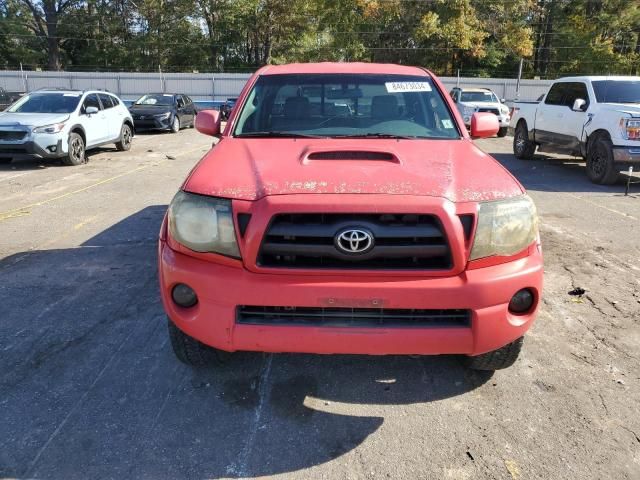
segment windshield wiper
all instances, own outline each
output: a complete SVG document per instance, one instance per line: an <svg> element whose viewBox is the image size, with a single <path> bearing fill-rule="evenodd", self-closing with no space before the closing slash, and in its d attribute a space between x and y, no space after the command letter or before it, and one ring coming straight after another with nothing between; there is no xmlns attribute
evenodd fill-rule
<svg viewBox="0 0 640 480"><path fill-rule="evenodd" d="M325 136L315 135L290 132L272 131L261 131L259 132L252 132L242 133L234 136L237 138L278 138L328 138Z"/></svg>
<svg viewBox="0 0 640 480"><path fill-rule="evenodd" d="M373 133L369 132L371 133L354 134L336 135L332 135L332 138L377 138L400 139L407 139L428 138L426 137L410 136L393 134L383 133Z"/></svg>

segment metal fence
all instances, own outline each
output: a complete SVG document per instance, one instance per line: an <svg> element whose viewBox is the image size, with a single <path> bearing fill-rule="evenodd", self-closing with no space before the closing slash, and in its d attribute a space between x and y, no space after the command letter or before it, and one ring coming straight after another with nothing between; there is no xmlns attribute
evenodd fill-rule
<svg viewBox="0 0 640 480"><path fill-rule="evenodd" d="M230 97L237 97L250 74L214 73L169 73L165 74L125 72L119 73L89 72L80 72L0 71L0 86L8 91L23 92L45 87L57 87L73 89L103 89L111 91L125 100L133 100L146 93L153 92L174 92L187 94L197 101L223 101ZM499 97L511 101L516 99L525 100L534 100L546 91L553 81L547 80L521 80L517 97L516 94L517 80L513 79L454 77L439 77L449 90L455 86L468 87L483 87L492 89Z"/></svg>

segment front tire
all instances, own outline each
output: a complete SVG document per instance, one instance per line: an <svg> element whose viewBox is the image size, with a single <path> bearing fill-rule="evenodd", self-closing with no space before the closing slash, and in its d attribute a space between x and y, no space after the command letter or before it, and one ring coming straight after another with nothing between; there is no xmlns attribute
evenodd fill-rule
<svg viewBox="0 0 640 480"><path fill-rule="evenodd" d="M86 162L86 157L84 139L77 133L73 132L69 134L68 145L68 155L62 158L63 165L76 166Z"/></svg>
<svg viewBox="0 0 640 480"><path fill-rule="evenodd" d="M517 359L522 348L524 337L521 337L499 349L476 356L470 357L466 357L465 362L467 367L474 370L495 370L507 368L513 365Z"/></svg>
<svg viewBox="0 0 640 480"><path fill-rule="evenodd" d="M170 128L172 133L178 133L180 129L180 121L178 117L176 115L173 120Z"/></svg>
<svg viewBox="0 0 640 480"><path fill-rule="evenodd" d="M172 321L168 319L168 327L171 344L175 355L182 362L188 365L195 366L221 365L229 360L231 353L223 351L207 346L186 334L176 327Z"/></svg>
<svg viewBox="0 0 640 480"><path fill-rule="evenodd" d="M536 148L536 144L528 139L528 130L525 122L519 122L514 133L513 148L514 156L519 159L532 159Z"/></svg>
<svg viewBox="0 0 640 480"><path fill-rule="evenodd" d="M131 127L127 124L123 124L121 131L120 140L115 144L118 151L126 151L130 150L133 136Z"/></svg>
<svg viewBox="0 0 640 480"><path fill-rule="evenodd" d="M586 165L587 175L593 183L604 185L610 185L615 183L619 176L619 172L616 168L613 156L612 144L610 140L602 137L595 139L592 144L587 153Z"/></svg>
<svg viewBox="0 0 640 480"><path fill-rule="evenodd" d="M502 138L506 136L508 132L508 127L501 127L498 132L497 135L499 138Z"/></svg>

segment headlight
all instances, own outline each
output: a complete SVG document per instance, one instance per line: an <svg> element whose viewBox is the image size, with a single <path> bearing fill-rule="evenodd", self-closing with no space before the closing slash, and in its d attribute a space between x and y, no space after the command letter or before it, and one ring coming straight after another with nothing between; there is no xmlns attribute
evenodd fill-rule
<svg viewBox="0 0 640 480"><path fill-rule="evenodd" d="M480 203L476 232L470 259L473 260L495 255L502 256L514 255L527 247L537 238L538 230L536 208L529 196L524 196L506 200Z"/></svg>
<svg viewBox="0 0 640 480"><path fill-rule="evenodd" d="M501 107L500 105L500 110L501 114L506 115L509 113L509 108L506 106L502 105Z"/></svg>
<svg viewBox="0 0 640 480"><path fill-rule="evenodd" d="M629 140L640 140L640 119L626 118L628 119L621 119L620 124L622 128L623 137Z"/></svg>
<svg viewBox="0 0 640 480"><path fill-rule="evenodd" d="M179 243L196 252L211 252L233 257L241 258L236 240L232 212L231 201L227 199L216 198L192 194L181 191L176 194L171 203L168 216L170 234Z"/></svg>
<svg viewBox="0 0 640 480"><path fill-rule="evenodd" d="M53 124L34 128L32 133L47 133L51 134L53 133L57 133L63 130L65 123L56 123L58 124Z"/></svg>
<svg viewBox="0 0 640 480"><path fill-rule="evenodd" d="M167 119L171 116L171 112L166 112L166 113L155 115L154 114L155 118L160 119Z"/></svg>

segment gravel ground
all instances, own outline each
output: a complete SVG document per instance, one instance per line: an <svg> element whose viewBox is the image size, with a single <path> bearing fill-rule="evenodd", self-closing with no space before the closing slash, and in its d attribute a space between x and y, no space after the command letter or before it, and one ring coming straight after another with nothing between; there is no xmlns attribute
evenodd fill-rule
<svg viewBox="0 0 640 480"><path fill-rule="evenodd" d="M170 349L157 287L155 254L157 231L166 206L187 173L209 146L211 140L189 129L179 133L139 135L128 154L102 148L82 167L22 161L0 169L0 477L54 479L116 478L195 479L226 477L460 479L640 479L640 278L639 257L640 185L632 186L632 196L624 197L624 183L605 188L589 183L581 163L540 157L528 162L513 159L510 138L478 141L479 145L506 166L528 189L538 206L546 265L544 305L516 366L491 376L466 371L451 357L426 358L240 354L227 369L191 369L177 362ZM582 296L567 294L578 287L586 290Z"/></svg>

